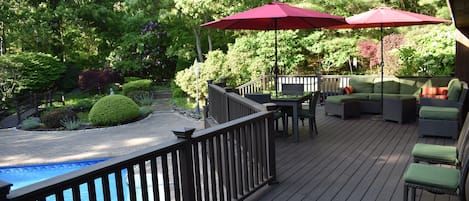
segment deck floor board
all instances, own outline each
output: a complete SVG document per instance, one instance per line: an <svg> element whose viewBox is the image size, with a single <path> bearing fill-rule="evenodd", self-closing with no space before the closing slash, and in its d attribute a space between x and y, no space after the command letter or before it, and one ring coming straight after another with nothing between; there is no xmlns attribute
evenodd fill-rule
<svg viewBox="0 0 469 201"><path fill-rule="evenodd" d="M449 145L454 145L456 141L446 138L418 137L418 123L401 124L381 120L379 116L366 115L356 118L343 120L337 117L324 115L323 107L318 107L317 116L319 135L310 137L308 129L308 120L303 127L300 120L300 143L294 143L292 136L276 138L277 162L277 176L278 184L264 187L260 194L253 197L253 200L289 200L293 201L304 200L370 201L374 200L387 201L399 201L403 199L403 182L401 178L408 164L412 162L411 151L415 143L427 143ZM458 200L456 196L436 195L427 192L417 191L417 200L448 201Z"/></svg>

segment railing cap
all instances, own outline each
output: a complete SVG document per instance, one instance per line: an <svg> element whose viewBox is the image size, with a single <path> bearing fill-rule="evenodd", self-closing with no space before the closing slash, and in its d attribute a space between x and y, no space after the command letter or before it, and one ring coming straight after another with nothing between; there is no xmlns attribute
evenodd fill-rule
<svg viewBox="0 0 469 201"><path fill-rule="evenodd" d="M13 184L5 182L0 180L0 200L2 200L6 199L6 198L10 191L10 189Z"/></svg>
<svg viewBox="0 0 469 201"><path fill-rule="evenodd" d="M176 130L172 130L173 133L179 138L188 139L192 138L192 134L194 133L195 129L196 128L192 128L184 127L184 128Z"/></svg>

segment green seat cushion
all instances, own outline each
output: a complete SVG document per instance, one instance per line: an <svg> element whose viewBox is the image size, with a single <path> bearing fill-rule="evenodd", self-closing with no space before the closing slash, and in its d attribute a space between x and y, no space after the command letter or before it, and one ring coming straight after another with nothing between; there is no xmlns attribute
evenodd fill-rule
<svg viewBox="0 0 469 201"><path fill-rule="evenodd" d="M398 94L400 93L399 89L400 85L398 79L396 78L383 78L383 88L384 94ZM375 78L374 81L374 86L373 93L381 93L381 78Z"/></svg>
<svg viewBox="0 0 469 201"><path fill-rule="evenodd" d="M353 93L348 96L350 96L360 100L368 100L369 98L370 93Z"/></svg>
<svg viewBox="0 0 469 201"><path fill-rule="evenodd" d="M447 146L428 144L416 143L412 151L412 155L417 158L423 159L427 159L433 161L441 161L443 162L456 164L457 162L456 151L456 147L454 146Z"/></svg>
<svg viewBox="0 0 469 201"><path fill-rule="evenodd" d="M456 191L458 187L460 175L460 171L454 168L446 168L432 165L413 163L408 166L408 168L403 177L405 182L413 184L423 185L432 187L437 188L449 190Z"/></svg>
<svg viewBox="0 0 469 201"><path fill-rule="evenodd" d="M374 84L373 82L374 78L351 78L349 82L349 83L353 88L355 93L372 93Z"/></svg>
<svg viewBox="0 0 469 201"><path fill-rule="evenodd" d="M349 101L358 100L357 98L352 96L346 95L340 95L336 96L328 96L326 100L326 103L329 103L340 104L344 102Z"/></svg>
<svg viewBox="0 0 469 201"><path fill-rule="evenodd" d="M462 83L458 80L460 79L452 79L448 84L448 100L451 100L458 101L460 94L462 90Z"/></svg>
<svg viewBox="0 0 469 201"><path fill-rule="evenodd" d="M426 106L422 106L420 109L419 114L420 118L426 119L430 119L449 120L458 120L459 118L459 110L456 108L450 107L446 107Z"/></svg>

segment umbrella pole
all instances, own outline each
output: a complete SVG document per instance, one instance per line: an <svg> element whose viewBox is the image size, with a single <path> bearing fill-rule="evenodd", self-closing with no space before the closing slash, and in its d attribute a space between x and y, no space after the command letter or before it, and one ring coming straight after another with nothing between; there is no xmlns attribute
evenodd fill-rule
<svg viewBox="0 0 469 201"><path fill-rule="evenodd" d="M381 36L381 64L380 62L381 68L381 109L383 113L384 103L384 79L383 81L384 73L384 53L383 36L383 27L381 24L380 28Z"/></svg>
<svg viewBox="0 0 469 201"><path fill-rule="evenodd" d="M275 39L275 62L274 66L275 82L275 96L278 96L278 75L279 71L278 66L278 61L277 54L278 56L277 43L277 19L274 19L274 23Z"/></svg>

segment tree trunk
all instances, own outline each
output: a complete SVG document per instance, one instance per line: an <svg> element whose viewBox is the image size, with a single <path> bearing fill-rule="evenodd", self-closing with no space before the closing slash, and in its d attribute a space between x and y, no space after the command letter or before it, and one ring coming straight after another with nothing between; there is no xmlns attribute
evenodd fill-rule
<svg viewBox="0 0 469 201"><path fill-rule="evenodd" d="M198 59L199 62L204 62L204 58L203 58L201 45L200 34L200 27L199 29L194 26L193 29L196 41L196 47Z"/></svg>
<svg viewBox="0 0 469 201"><path fill-rule="evenodd" d="M212 41L210 32L209 31L207 36L208 42L208 51L212 51L213 47L212 45Z"/></svg>

